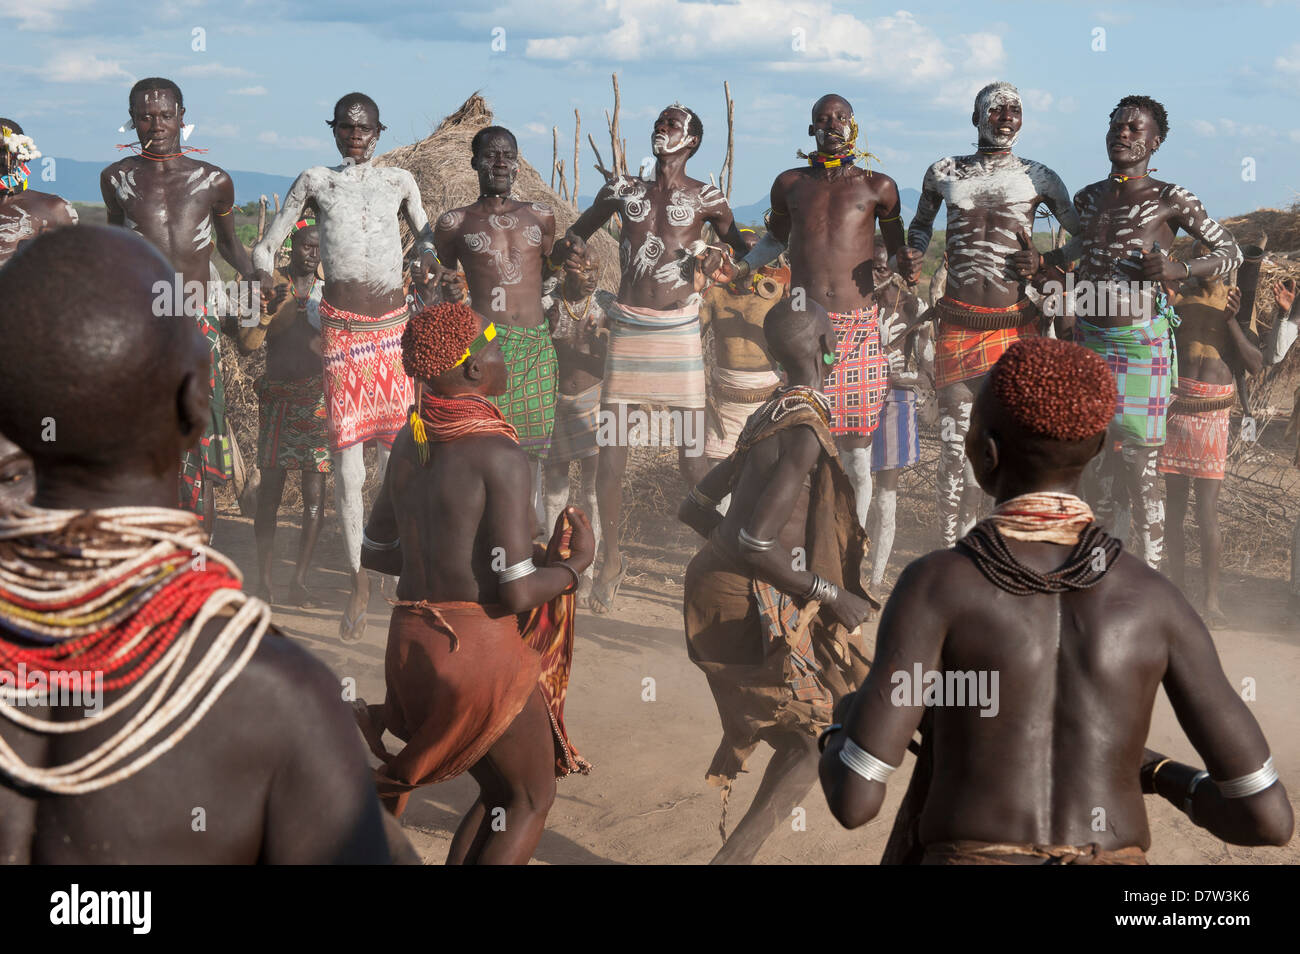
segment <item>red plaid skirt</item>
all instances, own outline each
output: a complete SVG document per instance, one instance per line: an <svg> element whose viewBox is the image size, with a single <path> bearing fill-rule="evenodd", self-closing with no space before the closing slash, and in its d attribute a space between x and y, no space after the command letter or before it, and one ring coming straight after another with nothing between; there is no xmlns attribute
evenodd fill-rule
<svg viewBox="0 0 1300 954"><path fill-rule="evenodd" d="M888 389L888 364L880 339L878 307L845 313L829 313L837 338L837 362L823 389L832 402L831 433L838 435L870 435L877 427Z"/></svg>
<svg viewBox="0 0 1300 954"><path fill-rule="evenodd" d="M937 304L935 309L939 316L935 360L936 389L985 375L1009 347L1021 338L1037 335L1037 314L1023 302L1007 309L978 308L944 296ZM998 323L1015 319L1017 313L1027 313L1031 319L1016 327L995 327Z"/></svg>

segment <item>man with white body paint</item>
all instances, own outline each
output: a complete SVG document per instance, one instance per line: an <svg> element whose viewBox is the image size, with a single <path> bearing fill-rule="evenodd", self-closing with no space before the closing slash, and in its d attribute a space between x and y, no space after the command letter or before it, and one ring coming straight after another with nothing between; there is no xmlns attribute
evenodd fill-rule
<svg viewBox="0 0 1300 954"><path fill-rule="evenodd" d="M199 327L211 349L212 415L197 449L187 451L181 462L180 506L202 516L204 529L213 534L215 518L214 481L226 481L233 477L233 458L224 415L224 391L220 366L220 328L216 305L220 289L212 280L211 252L214 241L223 258L247 281L254 280L254 265L236 236L232 215L235 197L232 178L221 168L185 153L194 151L181 145L185 111L180 87L166 78L152 77L137 81L129 95L130 122L139 140L139 152L110 165L101 172L100 182L109 224L129 227L151 241L174 265L180 287L166 290L155 302L155 315L178 318L176 303ZM274 285L265 274L261 284L269 291ZM190 292L202 288L202 299Z"/></svg>
<svg viewBox="0 0 1300 954"><path fill-rule="evenodd" d="M31 138L25 135L22 127L12 119L0 118L0 266L7 262L22 242L28 241L45 230L61 226L78 224L78 215L74 207L60 196L28 189L28 181L31 171L27 164L42 156Z"/></svg>
<svg viewBox="0 0 1300 954"><path fill-rule="evenodd" d="M639 404L668 405L672 419L682 422L678 466L691 487L709 470L703 451L706 387L699 315L699 270L696 256L702 252L704 225L709 224L738 255L747 250L724 195L713 185L689 178L684 168L703 140L703 124L694 112L676 102L659 113L651 133L655 161L652 177L620 176L610 179L552 252L551 261L581 269L582 251L591 235L615 214L621 219L620 256L622 275L617 300L612 308L601 414L605 421L625 420L629 409ZM620 547L619 524L622 512L622 482L629 451L626 441L603 442L598 461L597 494L604 559L596 575L589 603L595 613L608 613L627 569ZM716 249L704 258L718 262Z"/></svg>
<svg viewBox="0 0 1300 954"><path fill-rule="evenodd" d="M473 204L443 213L430 234L438 254L423 253L421 265L431 274L442 268L442 291L445 301L460 301L464 290L457 267L464 267L471 307L494 322L510 377L506 393L491 398L517 433L520 446L528 456L532 481L535 486L540 464L548 456L555 413L557 361L542 303L543 265L554 244L555 216L549 206L515 198L510 194L519 172L518 146L514 135L505 127L487 126L473 137L470 162L479 179L480 196ZM549 538L550 526L542 535Z"/></svg>
<svg viewBox="0 0 1300 954"><path fill-rule="evenodd" d="M1119 386L1119 400L1106 449L1097 468L1097 520L1112 527L1123 500L1127 499L1147 564L1158 569L1163 555L1165 504L1157 469L1159 451L1166 439L1168 409L1179 372L1172 337L1179 320L1163 291L1192 276L1204 279L1221 278L1240 265L1243 255L1229 232L1207 214L1199 199L1185 188L1152 178L1147 164L1169 133L1165 107L1147 96L1127 96L1112 110L1106 143L1112 170L1105 179L1084 187L1074 197L1081 228L1066 250L1080 250L1075 293L1064 302L1067 313L1072 312L1074 340L1104 357ZM1178 262L1164 255L1180 229L1203 243L1208 253Z"/></svg>
<svg viewBox="0 0 1300 954"><path fill-rule="evenodd" d="M1071 235L1080 227L1066 188L1059 176L1044 164L1015 156L1012 151L1022 126L1022 101L1014 85L998 81L982 88L977 95L971 121L979 129L976 153L940 159L927 170L918 207L908 231L908 247L899 253L899 269L910 282L918 280L940 206L947 205L947 271L945 296L936 302L935 382L939 404L941 447L938 469L938 499L943 545L950 548L973 525L983 496L963 450L973 402L994 362L1019 338L1038 334L1039 313L1026 295L1026 282L1044 261L1055 265L1066 258L1059 250L1040 257L1032 248L1031 236L1036 209L1044 204Z"/></svg>
<svg viewBox="0 0 1300 954"><path fill-rule="evenodd" d="M338 100L331 125L343 162L335 167L314 166L299 175L253 256L258 269L269 269L278 250L310 199L315 203L325 284L320 303L325 386L337 507L354 588L339 627L341 639L357 641L364 635L370 580L360 563L363 534L364 445L372 440L378 443L379 471L384 471L393 439L404 424L413 398L413 387L402 366L400 341L408 317L403 282L403 255L399 224L403 216L414 236L424 235L428 224L414 176L401 168L374 166L371 162L383 127L375 101L362 93L351 93ZM427 236L420 243L421 253L433 250Z"/></svg>

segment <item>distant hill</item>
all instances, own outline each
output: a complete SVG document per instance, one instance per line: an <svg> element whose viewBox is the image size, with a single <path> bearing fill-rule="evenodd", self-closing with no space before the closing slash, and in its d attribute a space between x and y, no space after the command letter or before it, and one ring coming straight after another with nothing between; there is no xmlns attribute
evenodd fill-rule
<svg viewBox="0 0 1300 954"><path fill-rule="evenodd" d="M55 193L71 201L98 203L102 201L98 177L108 162L91 162L55 157L55 181L41 181L41 160L32 163L31 188ZM237 205L258 200L263 193L270 197L276 192L283 198L294 180L290 177L238 170L228 170L234 183Z"/></svg>

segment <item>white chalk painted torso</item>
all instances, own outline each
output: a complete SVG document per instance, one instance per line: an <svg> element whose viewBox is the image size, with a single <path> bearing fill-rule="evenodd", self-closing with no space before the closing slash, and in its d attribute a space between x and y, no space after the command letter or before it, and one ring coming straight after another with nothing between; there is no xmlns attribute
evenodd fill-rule
<svg viewBox="0 0 1300 954"><path fill-rule="evenodd" d="M1008 263L1008 256L1021 249L1020 232L1032 235L1037 208L1044 203L1058 215L1067 231L1073 232L1079 227L1064 184L1056 173L1041 163L1012 155L998 156L976 155L944 158L931 166L924 179L922 206L930 206L927 221L913 223L908 242L919 249L928 246L938 199L946 207L947 294L958 300L979 302L991 294L1018 297L1020 282Z"/></svg>
<svg viewBox="0 0 1300 954"><path fill-rule="evenodd" d="M295 182L274 222L254 251L254 267L269 271L275 252L301 215L306 201L313 198L319 211L318 228L322 268L330 283L359 283L376 295L388 295L401 288L404 268L399 216L407 215L414 234L419 234L427 223L414 177L404 169L361 163L331 167L317 166L304 171Z"/></svg>
<svg viewBox="0 0 1300 954"><path fill-rule="evenodd" d="M1153 180L1123 193L1111 178L1081 189L1074 199L1081 224L1081 257L1077 272L1080 291L1086 291L1092 300L1085 308L1082 295L1076 292L1079 309L1094 312L1093 319L1124 318L1138 323L1154 313L1153 288L1133 296L1134 284L1142 281L1140 254L1158 244L1167 254L1179 227L1208 244L1209 255L1216 263L1212 276L1224 276L1240 262L1240 253L1230 233L1207 214L1198 197L1180 186Z"/></svg>
<svg viewBox="0 0 1300 954"><path fill-rule="evenodd" d="M660 308L681 307L694 298L694 290L684 265L689 259L684 250L702 237L704 223L728 207L721 191L709 184L687 179L681 187L666 189L657 182L636 177L619 176L602 190L602 197L614 204L622 222L620 249L621 282L619 300L629 305Z"/></svg>

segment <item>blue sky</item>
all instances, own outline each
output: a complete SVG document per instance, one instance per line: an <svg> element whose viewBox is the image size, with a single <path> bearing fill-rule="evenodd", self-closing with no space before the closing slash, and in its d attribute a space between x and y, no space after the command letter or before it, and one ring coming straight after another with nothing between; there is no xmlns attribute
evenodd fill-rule
<svg viewBox="0 0 1300 954"><path fill-rule="evenodd" d="M794 150L807 147L807 109L821 93L836 90L852 101L871 150L901 186L917 188L930 161L968 149L975 136L969 120L974 91L993 78L1014 82L1025 98L1025 127L1016 151L1054 167L1073 191L1108 171L1103 144L1107 113L1121 95L1141 91L1166 103L1172 134L1154 161L1160 176L1192 188L1218 217L1293 202L1300 196L1300 18L1296 3L1245 3L1228 10L1195 0L1117 4L1000 2L947 4L749 0L733 3L687 0L485 0L424 6L315 0L131 3L96 0L0 0L0 32L10 69L0 112L21 121L45 155L109 162L117 157L129 85L143 75L167 75L181 84L195 133L189 144L209 148L208 159L229 168L292 175L309 165L337 160L324 123L337 96L357 88L376 98L388 127L380 150L419 139L478 88L540 171L550 162L552 124L560 127L562 150L571 150L575 106L583 117L583 194L597 184L585 133L592 131L609 160L603 110L613 105L609 73L620 72L623 127L633 159L649 153L649 126L660 107L678 98L698 111L705 123L705 142L688 169L699 179L718 169L726 145L722 80L731 80L737 116L736 206L760 200L777 173L795 163ZM1254 159L1254 180L1242 179L1245 159Z"/></svg>

